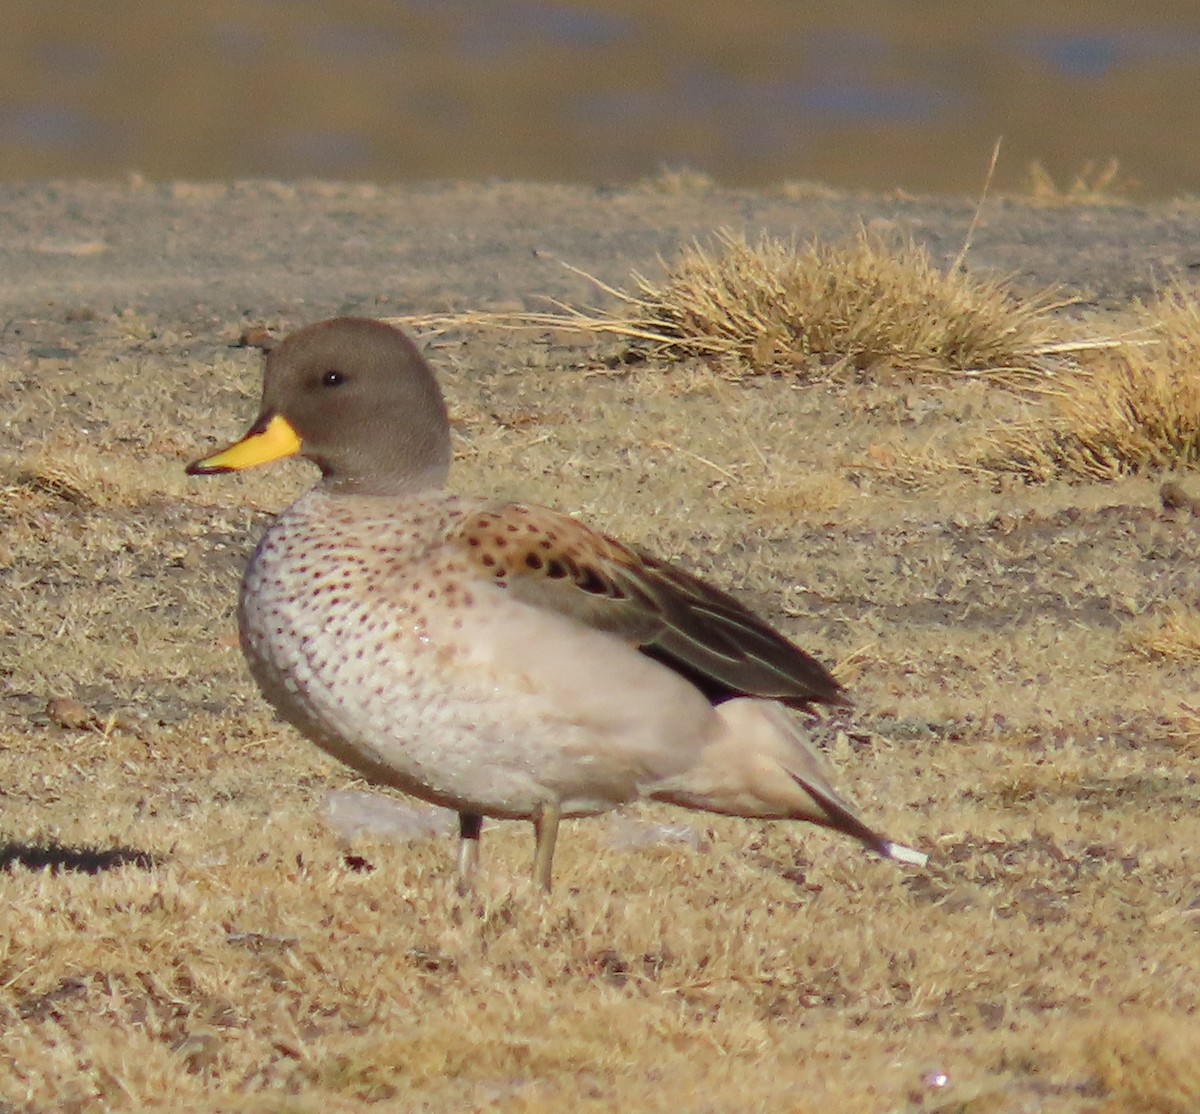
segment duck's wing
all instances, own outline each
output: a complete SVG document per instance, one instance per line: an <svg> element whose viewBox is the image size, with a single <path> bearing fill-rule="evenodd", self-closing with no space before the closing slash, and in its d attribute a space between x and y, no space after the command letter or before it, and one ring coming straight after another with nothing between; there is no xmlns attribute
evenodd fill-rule
<svg viewBox="0 0 1200 1114"><path fill-rule="evenodd" d="M653 659L673 669L696 686L714 704L739 696L766 697L797 708L816 703L843 705L850 702L827 669L728 594L683 570L629 547L558 512L525 504L506 502L467 515L450 540L467 559L475 575L502 587L524 603L556 612L589 627L623 638Z"/></svg>

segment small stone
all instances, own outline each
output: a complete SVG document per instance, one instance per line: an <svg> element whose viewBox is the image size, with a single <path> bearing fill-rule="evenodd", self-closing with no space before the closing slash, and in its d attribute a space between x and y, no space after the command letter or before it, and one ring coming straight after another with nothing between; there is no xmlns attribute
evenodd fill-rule
<svg viewBox="0 0 1200 1114"><path fill-rule="evenodd" d="M418 802L410 803L377 793L346 789L329 791L325 801L325 815L330 827L343 839L349 841L362 836L399 843L450 836L458 832L458 819L452 811Z"/></svg>
<svg viewBox="0 0 1200 1114"><path fill-rule="evenodd" d="M101 239L72 239L68 237L59 237L49 236L33 245L33 250L39 254L74 257L85 257L101 254L109 250L109 245Z"/></svg>
<svg viewBox="0 0 1200 1114"><path fill-rule="evenodd" d="M71 697L54 697L47 702L46 711L51 720L60 727L73 730L86 729L96 724L96 714L80 701Z"/></svg>
<svg viewBox="0 0 1200 1114"><path fill-rule="evenodd" d="M1160 486L1160 498L1163 508L1169 510L1187 510L1195 514L1200 514L1200 498L1188 494L1177 481L1167 481Z"/></svg>
<svg viewBox="0 0 1200 1114"><path fill-rule="evenodd" d="M268 328L261 326L249 326L242 329L234 346L245 348L256 348L265 352L270 350L277 342Z"/></svg>

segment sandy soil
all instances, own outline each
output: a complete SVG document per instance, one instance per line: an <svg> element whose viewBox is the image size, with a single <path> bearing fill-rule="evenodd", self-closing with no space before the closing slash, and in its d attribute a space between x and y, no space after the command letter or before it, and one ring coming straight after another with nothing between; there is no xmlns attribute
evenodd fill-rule
<svg viewBox="0 0 1200 1114"><path fill-rule="evenodd" d="M620 191L522 184L455 184L385 188L363 185L245 183L1 186L0 303L7 318L52 319L74 306L137 314L205 335L243 318L292 323L344 311L386 313L519 304L542 308L537 295L591 300L590 288L558 265L560 259L608 281L624 281L631 267L652 270L659 255L669 258L682 243L722 226L803 238L844 236L863 224L914 235L946 262L958 255L975 202L912 200L824 193L794 198L742 192L675 190L668 179L661 190ZM1196 232L1200 209L1189 203L1148 208L1081 206L1039 208L997 199L986 204L967 260L972 270L1010 275L1019 293L1059 284L1087 306L1116 309L1175 280L1193 278L1200 263ZM87 337L85 322L61 322L56 334L64 342Z"/></svg>
<svg viewBox="0 0 1200 1114"><path fill-rule="evenodd" d="M899 450L967 445L1038 404L976 382L829 385L801 390L781 379L732 385L701 366L610 365L616 347L570 334L459 330L428 342L456 420L456 487L548 501L716 579L836 668L856 699L856 714L820 731L850 793L895 837L932 853L928 871L899 871L823 834L652 809L633 819L571 824L561 840L558 890L547 902L526 887L529 835L522 825L493 825L486 838L486 885L475 899L454 895L446 839L361 836L348 845L328 819L328 791L364 788L271 718L244 672L231 619L240 567L264 523L312 477L302 464L262 474L187 481L182 463L243 430L257 407L259 354L230 346L247 324L282 330L332 314L545 308L545 296L587 305L602 298L562 260L617 285L717 227L832 238L867 226L917 237L944 263L956 258L975 207L965 202L486 184L384 189L326 184L47 185L0 188L0 382L6 408L0 441L0 783L6 924L0 956L0 1109L172 1108L202 1110L500 1109L1090 1111L1195 1109L1200 1100L1200 937L1196 921L1200 664L1145 652L1147 630L1198 605L1197 516L1159 504L1159 476L1036 487L953 471L918 483L887 466ZM1200 209L1036 208L999 200L986 205L965 264L978 274L1008 274L1021 295L1058 285L1097 330L1120 328L1132 300L1200 275Z"/></svg>

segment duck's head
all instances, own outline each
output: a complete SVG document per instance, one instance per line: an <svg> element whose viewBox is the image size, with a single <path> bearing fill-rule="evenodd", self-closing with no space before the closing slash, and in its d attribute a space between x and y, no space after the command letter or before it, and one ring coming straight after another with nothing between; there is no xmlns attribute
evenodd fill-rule
<svg viewBox="0 0 1200 1114"><path fill-rule="evenodd" d="M243 439L224 450L188 465L188 474L200 475L239 470L298 454L318 464L326 484L344 491L386 494L413 492L442 486L448 473L451 451L446 407L434 374L412 341L402 331L377 320L345 317L322 321L294 332L268 354L265 367L262 404L258 418Z"/></svg>

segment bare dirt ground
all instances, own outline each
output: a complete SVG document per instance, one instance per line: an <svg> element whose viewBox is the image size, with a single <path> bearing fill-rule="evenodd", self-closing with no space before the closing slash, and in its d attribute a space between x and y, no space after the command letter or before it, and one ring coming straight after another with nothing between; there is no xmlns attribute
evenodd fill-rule
<svg viewBox="0 0 1200 1114"><path fill-rule="evenodd" d="M901 870L821 832L654 809L566 826L549 900L528 887L528 826L496 823L486 830L482 892L456 896L449 838L343 837L329 819L329 792L365 788L272 718L244 671L232 618L241 567L263 525L313 477L302 463L244 476L187 480L183 463L242 431L257 409L259 353L230 345L247 324L286 330L331 314L543 309L542 295L587 305L602 299L564 260L616 285L718 228L831 239L868 227L914 236L947 265L960 251L973 204L817 194L795 197L656 187L621 192L509 184L375 187L136 183L0 187L0 577L0 1035L0 1110L169 1109L283 1111L516 1109L1181 1112L1200 1109L1200 663L1148 651L1147 632L1200 606L1200 515L1160 504L1158 475L1105 484L1027 486L972 472L913 478L892 466L901 454L970 445L1038 404L976 381L805 386L776 378L733 385L701 365L621 364L617 345L572 333L463 330L427 342L456 419L456 488L549 502L706 575L738 594L837 670L856 700L855 715L820 730L845 789L894 837L931 853L927 870ZM999 199L986 205L965 264L982 275L1009 274L1020 295L1058 284L1097 330L1121 328L1129 305L1171 281L1194 284L1200 259L1200 206L1042 208Z"/></svg>

